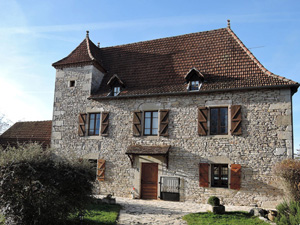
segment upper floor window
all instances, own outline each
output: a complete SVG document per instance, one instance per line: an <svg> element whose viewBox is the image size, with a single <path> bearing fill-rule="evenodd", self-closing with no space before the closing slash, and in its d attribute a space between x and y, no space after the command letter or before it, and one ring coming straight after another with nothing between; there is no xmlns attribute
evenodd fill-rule
<svg viewBox="0 0 300 225"><path fill-rule="evenodd" d="M190 89L191 91L195 90L199 90L200 86L200 82L197 80L195 81L190 81Z"/></svg>
<svg viewBox="0 0 300 225"><path fill-rule="evenodd" d="M144 112L144 135L158 135L158 111L148 111Z"/></svg>
<svg viewBox="0 0 300 225"><path fill-rule="evenodd" d="M114 87L113 90L113 96L118 96L121 90L120 89L122 88L118 87Z"/></svg>
<svg viewBox="0 0 300 225"><path fill-rule="evenodd" d="M210 111L210 134L213 135L228 134L228 108L226 107L222 107L218 108L211 108Z"/></svg>
<svg viewBox="0 0 300 225"><path fill-rule="evenodd" d="M100 125L100 113L90 113L89 116L89 120L88 135L99 135Z"/></svg>

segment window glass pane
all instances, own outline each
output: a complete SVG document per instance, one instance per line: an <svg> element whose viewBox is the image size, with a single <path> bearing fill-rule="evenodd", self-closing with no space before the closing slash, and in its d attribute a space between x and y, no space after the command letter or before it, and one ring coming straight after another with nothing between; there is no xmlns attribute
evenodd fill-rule
<svg viewBox="0 0 300 225"><path fill-rule="evenodd" d="M155 129L159 128L158 127L158 118L153 118L152 124L152 128Z"/></svg>
<svg viewBox="0 0 300 225"><path fill-rule="evenodd" d="M158 133L158 129L152 129L152 133L153 135L157 135Z"/></svg>
<svg viewBox="0 0 300 225"><path fill-rule="evenodd" d="M151 125L151 118L145 118L145 129L150 129Z"/></svg>
<svg viewBox="0 0 300 225"><path fill-rule="evenodd" d="M99 134L100 126L100 113L99 113L97 114L96 115L96 123L95 134Z"/></svg>
<svg viewBox="0 0 300 225"><path fill-rule="evenodd" d="M151 119L151 112L145 112L145 118L149 118L150 117Z"/></svg>
<svg viewBox="0 0 300 225"><path fill-rule="evenodd" d="M219 132L223 133L227 133L228 121L228 109L226 108L220 108L220 115L221 131Z"/></svg>
<svg viewBox="0 0 300 225"><path fill-rule="evenodd" d="M149 135L150 133L150 129L145 129L144 133L145 135Z"/></svg>
<svg viewBox="0 0 300 225"><path fill-rule="evenodd" d="M218 109L214 108L213 107L210 111L210 133L213 134L217 134L218 128Z"/></svg>
<svg viewBox="0 0 300 225"><path fill-rule="evenodd" d="M153 118L158 118L158 112L152 112L153 114Z"/></svg>

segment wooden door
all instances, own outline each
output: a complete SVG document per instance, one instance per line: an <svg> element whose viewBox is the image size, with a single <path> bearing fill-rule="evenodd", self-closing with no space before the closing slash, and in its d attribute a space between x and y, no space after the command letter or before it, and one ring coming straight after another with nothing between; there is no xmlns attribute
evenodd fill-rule
<svg viewBox="0 0 300 225"><path fill-rule="evenodd" d="M141 198L144 199L157 199L157 194L158 174L158 164L156 163L142 163L142 167L141 186Z"/></svg>

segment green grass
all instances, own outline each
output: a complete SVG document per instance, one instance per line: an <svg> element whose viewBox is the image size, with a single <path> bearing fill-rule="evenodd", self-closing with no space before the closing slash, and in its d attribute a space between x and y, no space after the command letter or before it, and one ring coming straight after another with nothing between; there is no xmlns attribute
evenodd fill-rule
<svg viewBox="0 0 300 225"><path fill-rule="evenodd" d="M84 216L84 220L83 224L88 225L111 225L116 224L116 221L118 217L119 212L121 208L121 206L117 204L112 205L108 204L91 204L87 209L87 211ZM78 214L70 216L70 220L71 224L80 224L80 222L78 218Z"/></svg>
<svg viewBox="0 0 300 225"><path fill-rule="evenodd" d="M252 216L247 212L237 211L233 211L235 212L225 212L225 214L213 214L212 212L194 213L186 215L182 218L188 222L188 225L229 225L227 224L234 225L253 225L257 224L262 225L269 225L269 224L261 220L257 217Z"/></svg>
<svg viewBox="0 0 300 225"><path fill-rule="evenodd" d="M1 214L0 215L0 225L4 225L5 221L5 217Z"/></svg>

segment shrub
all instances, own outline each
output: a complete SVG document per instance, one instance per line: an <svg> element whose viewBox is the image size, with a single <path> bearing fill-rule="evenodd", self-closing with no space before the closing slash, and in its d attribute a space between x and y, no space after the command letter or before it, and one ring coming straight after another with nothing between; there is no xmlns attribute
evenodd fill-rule
<svg viewBox="0 0 300 225"><path fill-rule="evenodd" d="M207 203L211 205L212 206L219 206L220 204L220 199L219 198L215 196L211 196L211 198L210 196Z"/></svg>
<svg viewBox="0 0 300 225"><path fill-rule="evenodd" d="M278 212L278 216L274 218L277 225L299 225L300 223L300 202L292 201L288 202L290 203L285 202L278 205L277 208Z"/></svg>
<svg viewBox="0 0 300 225"><path fill-rule="evenodd" d="M90 202L90 198L93 188L94 174L86 163L81 163L77 160L68 160L56 157L52 154L51 150L43 151L40 145L33 144L21 145L17 148L8 148L4 151L0 151L0 205L6 218L10 218L17 223L30 225L33 224L63 224L66 219L70 214L84 209L86 205Z"/></svg>
<svg viewBox="0 0 300 225"><path fill-rule="evenodd" d="M286 159L281 162L276 164L274 168L274 173L282 179L285 188L289 198L294 201L300 201L300 160L290 159Z"/></svg>

